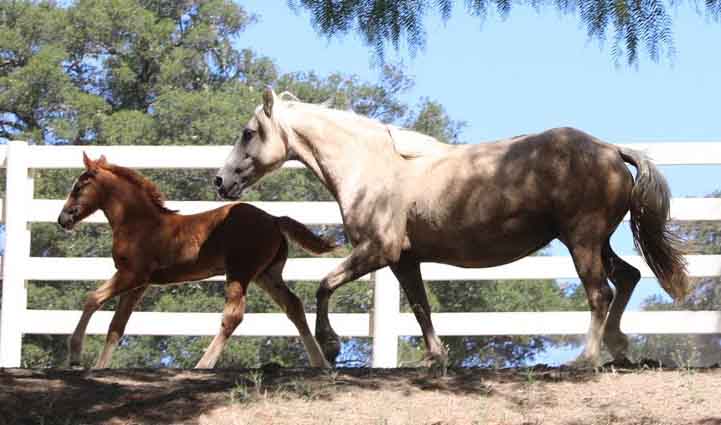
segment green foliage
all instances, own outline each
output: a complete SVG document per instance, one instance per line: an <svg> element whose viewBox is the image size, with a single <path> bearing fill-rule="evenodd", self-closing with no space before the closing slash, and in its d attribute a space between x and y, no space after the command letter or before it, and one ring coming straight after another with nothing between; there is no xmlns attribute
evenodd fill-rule
<svg viewBox="0 0 721 425"><path fill-rule="evenodd" d="M457 143L464 124L451 119L440 104L424 98L415 108L398 99L413 84L400 67L385 65L375 84L338 73L323 77L311 71L281 74L272 60L235 47L238 36L255 18L234 2L220 0L171 2L158 0L81 0L69 2L0 1L0 139L16 138L51 144L199 145L233 143L260 100L260 88L272 83L278 91L289 90L305 101L320 102L331 99L336 108L349 108L382 121L412 127L450 143ZM553 281L526 282L442 283L428 285L435 311L501 311L549 309L566 309L571 302ZM127 336L122 339L112 361L111 367L193 367L207 346L211 337L183 337ZM31 256L76 256L109 257L112 237L108 225L82 224L69 234L53 224L41 223L32 225ZM551 338L447 338L455 364L488 364L490 355L495 363L519 363L555 343ZM172 312L221 312L225 301L222 282L191 282L183 285L151 288L136 310ZM286 366L307 365L304 349L297 338L235 337L224 352L218 367L242 367L274 362ZM281 170L263 179L245 194L245 200L286 201L333 201L331 195L308 170ZM210 181L215 170L143 170L171 200L216 200ZM98 286L98 282L52 282L29 282L28 307L35 309L80 310L86 293ZM23 349L24 367L64 366L67 355L66 335L25 335ZM41 199L65 198L78 170L36 170L35 197ZM367 312L370 306L372 286L365 282L354 282L339 289L332 298L331 312ZM353 365L368 363L369 339L346 339L341 360ZM252 284L248 296L248 312L281 312L261 290ZM289 282L289 286L303 301L308 312L314 312L317 282ZM103 345L103 336L89 336L85 345L83 365L92 366ZM341 226L318 226L316 230L344 245L345 240ZM417 340L403 339L404 360L418 355L421 346ZM291 246L291 256L308 255ZM102 309L114 309L116 300L110 301ZM347 244L337 255L348 254Z"/></svg>
<svg viewBox="0 0 721 425"><path fill-rule="evenodd" d="M614 61L625 57L628 64L638 64L640 50L645 49L650 59L658 61L662 54L674 55L672 19L669 9L676 5L675 1L654 0L641 1L623 0L606 1L586 0L524 0L520 1L502 0L464 0L464 5L467 13L483 21L493 8L503 18L508 17L513 6L530 5L537 10L553 8L564 14L577 15L591 40L606 41L608 32L612 33L612 53ZM424 48L427 36L423 21L430 13L437 13L446 22L450 19L453 9L459 2L451 0L428 1L406 0L387 1L383 0L360 1L354 0L329 1L325 0L290 0L289 3L294 10L307 9L311 15L311 23L320 34L330 37L345 35L351 32L359 34L367 45L374 49L377 56L382 62L388 43L397 51L404 42L412 54ZM717 20L721 17L721 2L714 0L705 1L707 14Z"/></svg>
<svg viewBox="0 0 721 425"><path fill-rule="evenodd" d="M424 97L420 103L417 114L407 121L406 126L420 132L434 137L440 141L453 144L460 143L459 136L466 123L461 121L455 121L450 118L441 104Z"/></svg>

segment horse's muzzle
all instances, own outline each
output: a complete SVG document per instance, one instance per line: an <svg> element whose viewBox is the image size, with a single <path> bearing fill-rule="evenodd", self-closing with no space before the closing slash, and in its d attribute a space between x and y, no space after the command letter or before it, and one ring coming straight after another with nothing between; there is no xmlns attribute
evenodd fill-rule
<svg viewBox="0 0 721 425"><path fill-rule="evenodd" d="M245 179L241 179L241 185L234 181L232 182L226 187L224 180L221 176L216 176L213 182L218 194L221 198L231 200L235 200L239 199L241 195L245 185L243 184Z"/></svg>

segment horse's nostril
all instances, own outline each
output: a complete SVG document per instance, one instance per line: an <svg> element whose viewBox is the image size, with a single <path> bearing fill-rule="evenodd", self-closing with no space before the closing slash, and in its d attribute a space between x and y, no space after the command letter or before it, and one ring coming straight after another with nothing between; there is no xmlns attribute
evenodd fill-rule
<svg viewBox="0 0 721 425"><path fill-rule="evenodd" d="M217 187L221 187L223 183L223 181L222 177L218 176L217 175L214 179L214 185Z"/></svg>
<svg viewBox="0 0 721 425"><path fill-rule="evenodd" d="M234 170L235 174L240 174L242 170L239 168L235 168Z"/></svg>

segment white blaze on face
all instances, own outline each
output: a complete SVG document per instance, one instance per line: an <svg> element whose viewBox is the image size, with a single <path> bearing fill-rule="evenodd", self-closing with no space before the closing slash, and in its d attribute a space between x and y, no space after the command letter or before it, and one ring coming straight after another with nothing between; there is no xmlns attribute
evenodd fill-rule
<svg viewBox="0 0 721 425"><path fill-rule="evenodd" d="M79 182L79 177L77 177L73 182L70 189L68 197L72 196L78 186Z"/></svg>

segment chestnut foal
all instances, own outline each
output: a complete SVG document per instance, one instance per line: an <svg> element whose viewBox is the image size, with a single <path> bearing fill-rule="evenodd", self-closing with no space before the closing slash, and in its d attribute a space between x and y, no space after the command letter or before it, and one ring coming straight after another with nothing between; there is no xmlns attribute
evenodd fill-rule
<svg viewBox="0 0 721 425"><path fill-rule="evenodd" d="M335 246L315 235L301 223L287 217L275 217L249 204L237 203L194 215L180 215L164 206L163 197L154 184L133 170L108 163L103 155L95 162L83 154L85 170L77 179L57 221L66 231L97 210L102 210L111 225L113 237L112 256L117 270L113 277L88 295L78 324L70 340L70 366L80 365L82 345L88 323L93 313L112 297L120 296L106 339L104 349L96 364L97 369L107 367L114 349L122 335L130 315L150 284L166 284L197 280L224 273L227 277L225 289L226 299L220 331L215 337L195 368L212 368L231 335L243 318L247 288L251 280L260 285L286 313L297 328L307 351L311 366L328 367L318 344L308 328L302 303L286 286L281 275L288 253L286 235L301 245L305 250L318 254L330 251Z"/></svg>

